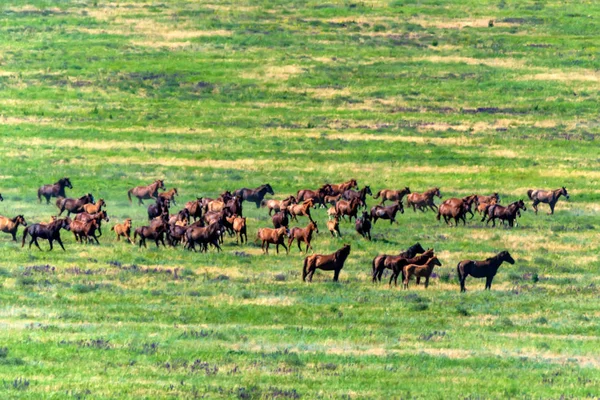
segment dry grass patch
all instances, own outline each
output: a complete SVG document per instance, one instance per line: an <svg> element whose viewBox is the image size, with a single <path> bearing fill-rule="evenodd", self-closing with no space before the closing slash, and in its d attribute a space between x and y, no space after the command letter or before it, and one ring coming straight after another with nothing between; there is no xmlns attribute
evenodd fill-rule
<svg viewBox="0 0 600 400"><path fill-rule="evenodd" d="M512 58L493 58L479 59L470 57L452 56L441 56L436 55L432 56L413 58L412 61L425 61L433 63L464 63L470 65L484 65L494 67L517 69L521 69L526 67L524 60L520 60Z"/></svg>
<svg viewBox="0 0 600 400"><path fill-rule="evenodd" d="M306 71L306 69L296 65L274 66L270 65L263 68L257 69L250 71L240 73L240 77L248 79L253 79L267 81L283 81L287 80L291 77L302 73Z"/></svg>
<svg viewBox="0 0 600 400"><path fill-rule="evenodd" d="M557 71L547 72L530 75L526 75L519 78L519 80L544 80L566 82L579 81L596 82L600 81L600 74L594 71L590 70L579 70L577 71L566 72L564 71Z"/></svg>
<svg viewBox="0 0 600 400"><path fill-rule="evenodd" d="M457 19L451 20L433 19L413 18L409 21L412 23L418 24L426 28L451 29L461 29L469 27L474 28L488 28L490 21L493 21L495 27L510 27L520 25L515 23L501 22L496 21L494 17L487 17L483 18L479 18Z"/></svg>

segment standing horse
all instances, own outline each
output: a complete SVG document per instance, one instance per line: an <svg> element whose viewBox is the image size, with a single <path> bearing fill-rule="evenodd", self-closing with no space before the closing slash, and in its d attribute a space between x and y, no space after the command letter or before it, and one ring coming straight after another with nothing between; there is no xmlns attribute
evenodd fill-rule
<svg viewBox="0 0 600 400"><path fill-rule="evenodd" d="M518 201L514 202L505 207L498 204L494 204L490 206L485 212L481 222L488 218L486 225L491 221L493 222L493 227L495 227L495 219L497 218L504 222L506 219L509 223L509 227L514 227L514 222L519 214L519 210L527 211L523 200Z"/></svg>
<svg viewBox="0 0 600 400"><path fill-rule="evenodd" d="M371 228L372 228L370 215L365 211L363 211L362 216L355 221L355 230L364 238L371 240Z"/></svg>
<svg viewBox="0 0 600 400"><path fill-rule="evenodd" d="M400 190L382 189L372 198L377 199L381 197L380 205L384 205L385 201L397 201L401 202L404 196L411 193L409 187L405 187L405 188Z"/></svg>
<svg viewBox="0 0 600 400"><path fill-rule="evenodd" d="M276 229L283 227L288 227L289 223L289 218L290 214L288 209L284 209L279 212L275 213L272 217L272 222L275 229Z"/></svg>
<svg viewBox="0 0 600 400"><path fill-rule="evenodd" d="M2 232L11 234L14 242L16 242L16 235L19 224L27 228L27 224L22 214L17 216L13 218L8 218L0 215L0 231Z"/></svg>
<svg viewBox="0 0 600 400"><path fill-rule="evenodd" d="M22 247L24 247L27 235L31 235L31 240L28 247L31 248L32 243L35 243L39 250L41 250L38 241L38 237L49 241L50 248L49 251L53 250L53 242L56 240L64 251L66 251L60 237L60 229L70 230L71 219L67 217L62 219L57 219L47 224L40 224L42 223L33 224L25 228L22 240Z"/></svg>
<svg viewBox="0 0 600 400"><path fill-rule="evenodd" d="M270 184L267 183L260 186L255 189L244 188L233 191L234 196L240 196L242 199L242 201L254 202L256 204L256 208L259 208L266 194L274 195L274 192Z"/></svg>
<svg viewBox="0 0 600 400"><path fill-rule="evenodd" d="M500 265L505 261L511 264L515 264L515 260L511 256L508 251L502 251L495 256L482 261L465 260L458 263L457 268L457 274L459 278L462 293L466 291L465 284L466 278L470 275L476 278L486 278L486 282L485 289L491 289L491 285L494 277L495 276Z"/></svg>
<svg viewBox="0 0 600 400"><path fill-rule="evenodd" d="M132 200L132 195L138 198L138 205L143 205L143 199L152 199L156 200L158 196L158 189L165 189L164 180L157 180L150 185L144 186L140 186L132 188L128 192L128 197L131 204Z"/></svg>
<svg viewBox="0 0 600 400"><path fill-rule="evenodd" d="M434 195L440 198L443 198L438 187L430 189L422 194L418 193L412 193L407 196L407 207L412 207L414 212L418 208L424 212L429 207L432 211L437 211L437 207L434 202Z"/></svg>
<svg viewBox="0 0 600 400"><path fill-rule="evenodd" d="M568 199L570 198L566 188L564 186L559 189L546 191L544 190L528 190L527 194L529 198L533 201L532 206L536 215L538 210L537 206L540 203L545 203L549 204L551 210L548 215L554 214L554 209L556 204L558 200L561 195Z"/></svg>
<svg viewBox="0 0 600 400"><path fill-rule="evenodd" d="M295 239L296 240L300 252L302 252L301 246L301 242L304 242L306 244L306 248L305 252L307 253L310 247L314 252L314 249L311 244L312 236L313 232L319 233L316 221L310 221L306 228L295 227L290 230L288 236L289 237L288 244L289 249Z"/></svg>
<svg viewBox="0 0 600 400"><path fill-rule="evenodd" d="M390 267L385 265L386 258L395 255L389 255L383 254L375 257L372 262L372 274L373 282L376 282L376 280L381 281L381 277L385 269ZM398 256L405 258L414 258L418 254L424 253L425 250L420 243L416 243L408 248L407 250L399 253Z"/></svg>
<svg viewBox="0 0 600 400"><path fill-rule="evenodd" d="M435 266L442 266L442 264L437 257L434 256L426 261L424 265L410 264L403 267L403 273L404 277L403 284L404 289L408 289L408 284L410 279L413 275L419 278L425 277L425 288L429 287L428 286L430 277Z"/></svg>
<svg viewBox="0 0 600 400"><path fill-rule="evenodd" d="M39 188L37 193L38 197L38 201L41 202L41 196L45 197L48 205L51 197L66 197L65 191L65 187L72 189L73 188L70 180L68 177L64 177L57 182L53 184L44 185Z"/></svg>
<svg viewBox="0 0 600 400"><path fill-rule="evenodd" d="M371 208L370 212L374 224L379 219L386 219L390 220L390 224L396 222L395 218L398 211L403 214L404 210L402 203L399 201L390 206L385 206L377 205Z"/></svg>
<svg viewBox="0 0 600 400"><path fill-rule="evenodd" d="M363 187L363 189L356 191L350 189L343 192L341 196L343 199L347 200L351 200L355 198L359 198L361 206L362 205L365 209L366 207L366 196L367 194L372 196L372 192L369 186L368 185Z"/></svg>
<svg viewBox="0 0 600 400"><path fill-rule="evenodd" d="M188 201L185 205L185 209L189 210L190 217L193 217L195 222L198 219L202 219L202 201L203 201L202 197L198 197L196 200L189 202Z"/></svg>
<svg viewBox="0 0 600 400"><path fill-rule="evenodd" d="M389 284L391 288L392 281L394 281L394 285L397 286L397 280L399 275L402 275L402 282L405 278L404 271L404 266L411 264L418 265L422 265L429 259L435 255L433 249L429 249L422 254L421 254L409 259L401 256L387 256L384 262L384 267L392 270L392 274L390 278ZM420 282L420 277L417 277L417 284L421 283Z"/></svg>
<svg viewBox="0 0 600 400"><path fill-rule="evenodd" d="M317 254L306 257L304 261L302 277L304 282L308 276L309 282L311 282L316 269L328 271L334 270L333 282L338 282L339 274L350 252L351 248L350 244L345 244L343 247L332 254L325 255Z"/></svg>

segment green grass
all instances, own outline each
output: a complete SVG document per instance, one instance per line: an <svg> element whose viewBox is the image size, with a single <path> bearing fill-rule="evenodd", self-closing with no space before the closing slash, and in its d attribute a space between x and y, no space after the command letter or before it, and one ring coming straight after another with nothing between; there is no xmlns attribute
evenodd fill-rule
<svg viewBox="0 0 600 400"><path fill-rule="evenodd" d="M598 123L598 5L578 2L496 1L339 1L139 2L10 0L0 4L0 186L2 215L24 214L28 223L50 220L57 208L37 203L37 187L68 175L73 183L72 197L89 192L107 201L110 219L100 246L76 244L69 232L63 232L67 252L23 249L6 235L0 236L0 397L5 398L414 398L582 398L599 396L598 317ZM355 178L373 189L409 187L418 192L439 185L444 198L498 192L504 204L525 197L527 189L568 187L572 199L561 199L553 216L526 211L515 229L487 227L476 219L454 229L436 221L433 213L404 213L397 224L376 223L372 242L362 241L350 223L342 223L342 239L332 239L325 228L325 209L312 212L322 231L313 242L316 252L329 253L349 242L353 247L338 284L330 282L332 274L317 272L313 284L301 283L302 256L294 246L290 255L262 255L259 244L252 242L258 228L272 225L265 210L246 204L251 244L240 246L227 237L223 253L196 254L178 248L142 249L115 240L108 227L130 216L138 227L146 222L146 208L128 204L127 189L161 178L180 191L179 205L198 196L214 197L224 190L270 183L279 199L300 189ZM371 258L380 253L396 253L417 241L436 250L443 264L427 290L412 283L409 292L370 283ZM517 263L501 267L490 292L483 291L484 280L467 279L468 292L460 295L455 266L462 259L487 257L507 248Z"/></svg>

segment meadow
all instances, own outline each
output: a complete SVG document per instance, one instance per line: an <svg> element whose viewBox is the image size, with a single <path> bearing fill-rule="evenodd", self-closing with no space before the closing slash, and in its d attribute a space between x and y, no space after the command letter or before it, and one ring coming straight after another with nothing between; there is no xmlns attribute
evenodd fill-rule
<svg viewBox="0 0 600 400"><path fill-rule="evenodd" d="M295 399L300 398L597 398L600 394L599 244L598 61L600 4L594 2L509 0L203 1L4 0L0 10L0 215L23 214L29 224L50 219L57 207L38 203L37 188L67 175L74 184L67 194L75 198L88 192L106 200L110 220L98 245L77 244L69 232L62 232L67 252L30 250L0 234L0 397L40 399L185 398ZM312 243L318 253L329 253L350 242L352 249L338 283L331 282L332 273L317 272L313 284L301 282L302 255L294 245L290 253L262 255L255 231L272 225L266 211L245 203L250 243L242 246L227 236L222 252L194 253L179 248L141 248L116 240L109 227L129 216L136 227L147 223L146 208L128 203L126 190L159 179L180 191L179 206L199 196L215 197L223 191L270 183L279 199L299 190L352 179L373 189L410 187L416 193L438 185L444 198L499 192L503 204L524 198L528 208L515 228L491 228L475 218L464 226L448 227L431 213L406 211L395 225L378 221L370 243L354 232L354 224L341 223L342 239L332 238L325 228L326 210L312 211L321 231ZM400 252L416 242L435 249L442 263L427 290L412 283L408 291L370 282L371 259L378 254ZM490 291L483 291L484 280L467 279L468 292L460 294L455 265L463 259L482 259L508 249L517 263L502 265ZM527 189L555 189L566 185L571 199L561 198L552 217L544 204L535 216L526 195Z"/></svg>

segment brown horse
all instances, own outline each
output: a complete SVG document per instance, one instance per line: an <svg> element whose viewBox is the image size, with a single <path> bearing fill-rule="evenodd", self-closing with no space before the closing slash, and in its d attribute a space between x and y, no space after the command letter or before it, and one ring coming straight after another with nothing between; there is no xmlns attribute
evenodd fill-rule
<svg viewBox="0 0 600 400"><path fill-rule="evenodd" d="M236 235L236 244L239 244L240 239L242 244L244 243L244 237L247 244L247 217L241 217L234 215L230 217L226 217L227 221L231 224Z"/></svg>
<svg viewBox="0 0 600 400"><path fill-rule="evenodd" d="M265 228L260 228L257 234L257 239L260 239L262 241L261 248L265 254L268 254L269 245L275 243L276 247L277 255L279 253L278 249L280 244L286 250L286 254L289 254L289 250L285 243L285 237L290 230L286 227L282 227L277 229Z"/></svg>
<svg viewBox="0 0 600 400"><path fill-rule="evenodd" d="M499 194L496 192L489 196L479 195L476 196L476 204L481 205L479 204L486 203L492 203L497 204L495 203L500 203L500 199Z"/></svg>
<svg viewBox="0 0 600 400"><path fill-rule="evenodd" d="M204 227L191 226L186 230L185 237L186 249L196 251L195 244L200 244L201 248L201 252L203 251L207 252L209 243L216 248L218 252L223 251L219 244L219 239L221 236L223 228L221 224L216 222Z"/></svg>
<svg viewBox="0 0 600 400"><path fill-rule="evenodd" d="M292 219L298 222L297 216L307 216L311 222L313 221L312 217L310 213L310 208L314 206L314 201L311 199L305 201L301 204L297 204L288 206L288 211Z"/></svg>
<svg viewBox="0 0 600 400"><path fill-rule="evenodd" d="M378 281L381 282L381 277L383 273L386 268L391 268L390 265L385 264L387 257L394 257L394 255L389 255L383 254L375 257L372 262L372 281L374 282ZM420 243L416 243L404 251L399 253L398 256L409 259L414 257L418 254L424 253L425 250Z"/></svg>
<svg viewBox="0 0 600 400"><path fill-rule="evenodd" d="M100 198L95 204L91 204L89 203L82 206L84 212L91 214L97 213L101 211L102 207L106 205L104 199Z"/></svg>
<svg viewBox="0 0 600 400"><path fill-rule="evenodd" d="M128 197L131 204L132 200L132 195L138 198L138 205L144 204L142 200L145 199L152 199L156 200L158 196L158 189L165 189L164 180L157 180L150 185L144 186L140 186L132 188L128 192Z"/></svg>
<svg viewBox="0 0 600 400"><path fill-rule="evenodd" d="M407 207L412 207L414 212L418 208L424 212L429 208L434 211L437 211L437 207L434 202L434 195L440 198L443 198L438 187L430 189L422 194L418 193L410 193L407 197Z"/></svg>
<svg viewBox="0 0 600 400"><path fill-rule="evenodd" d="M74 219L76 221L82 221L87 222L91 220L95 220L97 224L97 228L99 233L99 237L102 236L101 226L103 221L108 222L110 221L106 211L102 210L102 211L92 214L85 212L76 215Z"/></svg>
<svg viewBox="0 0 600 400"><path fill-rule="evenodd" d="M274 192L270 184L267 183L260 186L255 189L244 188L233 191L234 196L240 196L243 201L254 202L258 209L266 194L274 195Z"/></svg>
<svg viewBox="0 0 600 400"><path fill-rule="evenodd" d="M185 206L186 209L189 210L190 215L194 220L195 221L202 218L202 204L203 198L199 196L196 200L189 202L186 203Z"/></svg>
<svg viewBox="0 0 600 400"><path fill-rule="evenodd" d="M29 244L29 249L34 242L40 251L41 249L38 242L38 237L49 241L50 248L49 251L53 251L53 242L56 240L64 251L66 251L60 237L60 230L62 229L69 230L71 221L72 220L68 217L61 219L57 219L47 224L33 224L25 228L22 240L22 247L24 247L27 235L31 235L31 240Z"/></svg>
<svg viewBox="0 0 600 400"><path fill-rule="evenodd" d="M325 196L330 195L334 195L332 188L330 184L324 184L322 187L314 191L308 189L298 190L296 198L298 202L307 200L312 199L315 204L324 204L324 200Z"/></svg>
<svg viewBox="0 0 600 400"><path fill-rule="evenodd" d="M333 282L338 282L339 274L350 252L351 248L350 244L344 244L343 247L332 254L325 255L317 254L306 257L304 261L302 277L304 282L308 276L309 282L311 282L316 269L328 271L334 270Z"/></svg>
<svg viewBox="0 0 600 400"><path fill-rule="evenodd" d="M394 281L394 285L397 286L397 282L398 276L402 275L402 282L405 279L403 267L407 265L412 264L419 265L423 265L427 260L435 255L433 249L429 249L422 254L421 254L409 259L401 256L387 256L384 262L385 267L392 270L392 274L390 278L389 284L391 288L392 281ZM417 284L421 283L420 282L420 277L417 277Z"/></svg>
<svg viewBox="0 0 600 400"><path fill-rule="evenodd" d="M411 193L411 192L408 186L400 190L382 189L372 198L377 199L381 197L380 205L384 205L385 201L396 201L401 202L404 196Z"/></svg>
<svg viewBox="0 0 600 400"><path fill-rule="evenodd" d="M336 215L333 220L329 220L327 221L327 225L328 229L333 237L337 237L336 236L341 238L341 234L339 228L339 219Z"/></svg>
<svg viewBox="0 0 600 400"><path fill-rule="evenodd" d="M16 242L16 236L19 224L27 228L27 224L25 220L23 215L17 215L16 217L12 218L5 217L0 215L0 231L11 234L14 242Z"/></svg>
<svg viewBox="0 0 600 400"><path fill-rule="evenodd" d="M360 206L361 204L365 209L366 207L366 196L369 195L373 195L369 185L363 187L363 189L356 191L350 189L343 192L342 197L344 199L349 201L355 198L359 198L360 202Z"/></svg>
<svg viewBox="0 0 600 400"><path fill-rule="evenodd" d="M89 245L90 242L90 237L94 239L98 245L99 243L98 239L94 232L98 229L98 225L95 219L92 219L88 221L81 221L73 220L70 225L70 229L74 236L76 241L83 243L84 237Z"/></svg>
<svg viewBox="0 0 600 400"><path fill-rule="evenodd" d="M437 257L434 256L426 261L424 265L410 264L406 265L403 269L403 273L404 277L403 284L404 289L408 289L408 284L410 279L413 275L420 278L425 276L425 288L429 287L428 286L430 277L435 266L442 266L442 264Z"/></svg>
<svg viewBox="0 0 600 400"><path fill-rule="evenodd" d="M185 226L189 223L190 219L190 212L188 209L184 208L169 217L169 222L168 220L169 225L173 225L177 223L178 222L184 222L184 226Z"/></svg>
<svg viewBox="0 0 600 400"><path fill-rule="evenodd" d="M461 219L463 220L463 225L466 225L466 220L465 216L469 211L473 217L474 215L471 209L471 205L476 201L476 195L472 195L461 199L457 198L451 198L446 200L440 205L438 209L437 220L439 221L442 215L445 221L449 226L449 219L454 217L456 227Z"/></svg>
<svg viewBox="0 0 600 400"><path fill-rule="evenodd" d="M158 197L167 200L171 203L175 205L177 205L175 198L175 196L179 196L177 188L173 188L169 190L158 194Z"/></svg>
<svg viewBox="0 0 600 400"><path fill-rule="evenodd" d="M58 217L66 210L68 212L67 216L70 216L71 213L79 213L84 212L83 206L86 204L90 204L94 203L93 195L89 193L77 199L69 198L57 198L56 205L59 209Z"/></svg>
<svg viewBox="0 0 600 400"><path fill-rule="evenodd" d="M564 186L558 189L545 191L546 190L528 190L527 194L529 198L533 201L532 206L536 215L538 210L537 206L540 203L545 203L549 204L551 210L547 215L553 215L555 206L558 200L561 195L568 199L570 198L566 188Z"/></svg>
<svg viewBox="0 0 600 400"><path fill-rule="evenodd" d="M164 236L169 226L166 223L156 224L157 225L144 226L136 228L134 232L134 242L139 235L140 240L139 245L140 249L142 245L147 249L146 239L154 240L157 248L159 247L159 242L163 243L163 247L166 247L164 240Z"/></svg>
<svg viewBox="0 0 600 400"><path fill-rule="evenodd" d="M355 230L364 238L371 240L371 229L372 227L370 214L363 210L362 216L355 221Z"/></svg>
<svg viewBox="0 0 600 400"><path fill-rule="evenodd" d="M486 282L485 289L491 289L491 285L494 277L495 276L500 265L505 261L511 264L515 264L515 260L511 256L508 251L502 251L495 256L482 261L465 260L458 263L457 268L457 274L459 278L462 293L466 291L465 284L466 278L470 275L476 278L486 278Z"/></svg>
<svg viewBox="0 0 600 400"><path fill-rule="evenodd" d="M264 200L260 203L262 207L267 207L269 211L269 216L271 216L273 211L278 212L284 209L287 209L288 205L297 204L296 198L292 194L286 198L282 200L276 200L272 199L268 200Z"/></svg>
<svg viewBox="0 0 600 400"><path fill-rule="evenodd" d="M325 204L329 204L333 206L342 198L342 195L333 195L335 196L326 195L325 197L324 195L323 203Z"/></svg>
<svg viewBox="0 0 600 400"><path fill-rule="evenodd" d="M404 213L404 209L402 204L399 200L390 206L385 206L377 205L371 208L370 213L374 224L379 219L386 219L390 220L390 224L397 223L395 219L396 215L399 210L402 215Z"/></svg>
<svg viewBox="0 0 600 400"><path fill-rule="evenodd" d="M519 210L527 211L523 200L518 201L514 202L505 207L498 204L494 204L489 207L484 214L481 222L485 221L486 217L488 218L486 225L491 221L493 222L493 227L495 227L495 219L497 218L504 222L505 220L509 222L509 226L512 227L514 226L514 222L519 214Z"/></svg>
<svg viewBox="0 0 600 400"><path fill-rule="evenodd" d="M147 210L148 220L152 220L154 218L158 216L166 213L168 215L169 212L170 202L169 200L164 198L158 197L155 203L148 206Z"/></svg>
<svg viewBox="0 0 600 400"><path fill-rule="evenodd" d="M312 236L313 232L319 233L316 221L310 221L306 228L295 227L290 230L288 236L289 237L288 244L289 249L295 239L296 240L300 252L302 252L301 246L301 242L304 242L306 244L306 248L305 252L307 253L310 247L314 252L314 249L311 244Z"/></svg>
<svg viewBox="0 0 600 400"><path fill-rule="evenodd" d="M68 177L64 177L57 182L53 184L44 185L39 188L37 193L38 197L38 201L41 202L41 196L45 197L48 205L51 197L66 197L65 188L73 188L70 180Z"/></svg>
<svg viewBox="0 0 600 400"><path fill-rule="evenodd" d="M358 190L358 185L356 179L350 179L349 181L339 184L330 184L331 190L331 195L337 195L342 194L346 191L350 189L355 188Z"/></svg>
<svg viewBox="0 0 600 400"><path fill-rule="evenodd" d="M496 198L491 198L489 202L479 202L477 208L478 213L481 214L485 214L486 210L492 205L494 204L498 204L498 200L494 199Z"/></svg>
<svg viewBox="0 0 600 400"><path fill-rule="evenodd" d="M277 229L283 227L288 227L289 225L289 218L290 214L288 210L289 209L283 209L283 210L273 215L272 220L273 225L275 229Z"/></svg>
<svg viewBox="0 0 600 400"><path fill-rule="evenodd" d="M338 216L345 220L344 216L348 216L351 223L353 216L356 220L357 217L358 209L360 202L360 198L355 198L350 201L342 200L338 201L335 206L336 214Z"/></svg>
<svg viewBox="0 0 600 400"><path fill-rule="evenodd" d="M123 224L116 224L110 229L115 232L117 239L117 241L120 241L120 237L122 236L126 237L128 241L132 244L136 244L135 243L131 238L131 236L130 231L131 233L132 222L131 218L126 218Z"/></svg>

